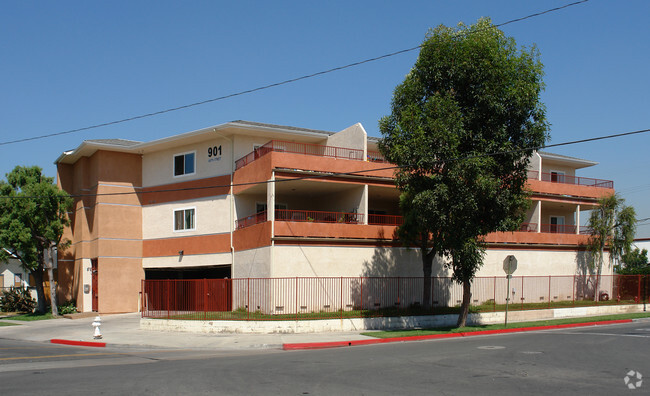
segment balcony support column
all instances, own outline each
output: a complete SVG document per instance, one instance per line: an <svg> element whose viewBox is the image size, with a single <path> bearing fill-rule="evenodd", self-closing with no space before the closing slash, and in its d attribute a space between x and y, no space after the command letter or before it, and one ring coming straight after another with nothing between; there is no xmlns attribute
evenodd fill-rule
<svg viewBox="0 0 650 396"><path fill-rule="evenodd" d="M359 212L362 216L362 224L367 225L369 220L368 207L368 199L369 189L367 184L365 184L364 187Z"/></svg>
<svg viewBox="0 0 650 396"><path fill-rule="evenodd" d="M576 230L576 234L580 234L580 204L576 205L575 218Z"/></svg>
<svg viewBox="0 0 650 396"><path fill-rule="evenodd" d="M273 171L271 177L270 181L267 185L267 221L274 222L275 208L275 171Z"/></svg>
<svg viewBox="0 0 650 396"><path fill-rule="evenodd" d="M536 232L539 233L541 232L542 216L541 217L542 209L542 204L541 200L537 200L535 206L534 217L536 224L537 222Z"/></svg>

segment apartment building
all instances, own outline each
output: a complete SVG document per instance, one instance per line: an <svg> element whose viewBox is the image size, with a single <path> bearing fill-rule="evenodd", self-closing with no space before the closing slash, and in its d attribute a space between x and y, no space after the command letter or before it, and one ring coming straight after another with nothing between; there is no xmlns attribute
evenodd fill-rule
<svg viewBox="0 0 650 396"><path fill-rule="evenodd" d="M59 186L76 198L67 235L73 245L59 257L59 285L66 297L75 299L81 311L125 312L138 310L141 279L254 278L354 276L422 276L418 250L402 247L393 234L401 221L391 165L385 162L377 148L378 138L369 137L360 123L335 133L323 131L242 121L236 121L148 142L113 139L87 141L56 159ZM503 259L513 253L518 259L518 275L571 275L587 271L584 246L589 232L580 226L580 219L595 206L598 198L613 193L613 182L576 176L577 169L593 166L595 162L543 152L534 153L530 166L529 185L534 194L527 219L518 232L490 234L487 238L489 249L479 276L502 275ZM438 262L433 275L447 274Z"/></svg>

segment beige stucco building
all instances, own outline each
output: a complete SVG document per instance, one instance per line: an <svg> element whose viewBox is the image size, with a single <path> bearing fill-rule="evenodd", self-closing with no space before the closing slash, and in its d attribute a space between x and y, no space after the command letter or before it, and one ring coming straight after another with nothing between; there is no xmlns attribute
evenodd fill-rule
<svg viewBox="0 0 650 396"><path fill-rule="evenodd" d="M122 312L138 310L141 279L254 278L353 276L422 276L421 264L417 250L402 247L393 234L401 221L392 170L377 150L378 139L369 137L359 123L337 133L242 121L236 121L149 142L121 140L88 140L57 158L58 184L75 198L75 206L70 216L73 223L65 236L73 242L71 248L59 255L59 284L69 298L75 298L81 311ZM598 198L614 192L612 182L578 177L575 170L597 164L591 161L540 152L534 154L530 164L529 187L533 192L531 209L520 231L488 235L489 250L478 276L502 275L503 259L513 253L519 260L518 275L574 275L585 271L584 245L589 237L579 223L584 211L594 208ZM447 274L440 264L433 275Z"/></svg>

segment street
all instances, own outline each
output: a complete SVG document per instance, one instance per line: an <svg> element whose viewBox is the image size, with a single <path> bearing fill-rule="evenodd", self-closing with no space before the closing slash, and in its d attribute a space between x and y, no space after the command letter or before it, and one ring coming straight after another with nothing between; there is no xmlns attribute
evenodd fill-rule
<svg viewBox="0 0 650 396"><path fill-rule="evenodd" d="M3 394L246 394L321 395L346 394L475 394L619 394L629 391L624 379L631 370L650 377L650 320L641 320L627 324L431 341L396 343L369 346L305 351L256 350L244 351L193 350L189 349L88 348L64 346L0 339L0 379ZM627 379L640 394L650 388L650 380L639 383L635 375Z"/></svg>

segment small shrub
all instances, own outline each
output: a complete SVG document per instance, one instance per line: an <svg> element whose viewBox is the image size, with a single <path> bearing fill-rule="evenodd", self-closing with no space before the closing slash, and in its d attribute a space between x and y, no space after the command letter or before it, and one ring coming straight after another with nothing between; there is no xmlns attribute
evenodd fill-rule
<svg viewBox="0 0 650 396"><path fill-rule="evenodd" d="M77 303L73 300L72 300L60 305L58 305L58 312L60 315L71 314L77 313L76 304Z"/></svg>
<svg viewBox="0 0 650 396"><path fill-rule="evenodd" d="M0 299L0 310L4 312L24 312L31 313L36 306L36 302L26 288L18 288L12 287L8 290L4 290Z"/></svg>

